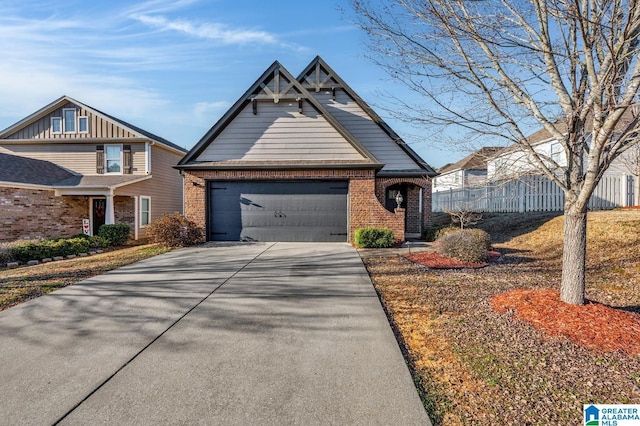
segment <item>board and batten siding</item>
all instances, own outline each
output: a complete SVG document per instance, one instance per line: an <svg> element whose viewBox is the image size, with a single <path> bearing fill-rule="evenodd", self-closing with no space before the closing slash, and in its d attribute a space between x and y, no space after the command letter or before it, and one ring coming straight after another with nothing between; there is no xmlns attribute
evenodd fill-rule
<svg viewBox="0 0 640 426"><path fill-rule="evenodd" d="M117 138L133 138L137 136L116 124L72 103L68 103L44 117L6 137L6 139L17 139L21 140L36 139L72 139ZM88 133L65 133L53 134L51 126L51 117L63 117L63 109L76 108L76 118L82 116L87 116L89 124ZM76 121L76 130L78 124Z"/></svg>
<svg viewBox="0 0 640 426"><path fill-rule="evenodd" d="M234 160L255 161L278 160L361 160L365 158L320 114L307 103L303 104L303 113L299 112L297 102L283 101L276 103L268 102L257 102L257 115L254 115L252 105L248 104L240 113L200 155L196 161L217 161Z"/></svg>
<svg viewBox="0 0 640 426"><path fill-rule="evenodd" d="M378 126L364 110L345 92L337 89L335 102L332 98L331 93L319 92L312 93L345 128L369 150L380 162L386 164L381 171L406 170L412 170L421 169L403 149L399 147L393 139Z"/></svg>
<svg viewBox="0 0 640 426"><path fill-rule="evenodd" d="M27 144L8 144L2 145L2 141L0 141L0 152L20 156L49 161L76 173L84 175L96 175L96 143L49 143ZM144 175L146 159L145 156L145 143L124 143L131 145L132 155L132 174L137 175ZM119 145L123 143L116 140L102 143L101 144L112 144Z"/></svg>

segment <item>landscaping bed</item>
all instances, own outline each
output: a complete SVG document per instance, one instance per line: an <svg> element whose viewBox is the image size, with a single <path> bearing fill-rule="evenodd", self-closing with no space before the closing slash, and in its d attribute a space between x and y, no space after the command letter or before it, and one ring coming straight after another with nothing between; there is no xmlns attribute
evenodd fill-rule
<svg viewBox="0 0 640 426"><path fill-rule="evenodd" d="M423 399L434 424L582 424L582 403L640 404L640 356L626 346L625 333L632 334L640 306L640 211L615 211L589 213L587 298L594 303L578 308L578 316L569 317L571 307L558 301L554 308L537 317L535 326L518 314L518 308L526 305L525 298L503 296L501 313L494 309L493 298L505 293L522 289L544 291L530 295L528 309L537 312L536 307L545 307L542 296L555 300L548 290L557 291L561 276L562 217L544 217L535 223L525 216L526 226L514 226L515 232L509 235L500 221L495 221L504 242L496 245L504 257L500 262L481 269L440 270L427 268L398 256L369 258L364 259L376 288L401 341L405 348L417 382L424 392ZM576 334L596 344L591 346L557 330L563 319L573 320L568 329L583 328ZM613 326L607 324L606 311L630 320L622 324L620 319L612 319ZM602 322L593 321L582 314L593 307ZM544 329L540 323L551 324L555 319L557 328ZM605 338L601 342L588 338L590 334Z"/></svg>

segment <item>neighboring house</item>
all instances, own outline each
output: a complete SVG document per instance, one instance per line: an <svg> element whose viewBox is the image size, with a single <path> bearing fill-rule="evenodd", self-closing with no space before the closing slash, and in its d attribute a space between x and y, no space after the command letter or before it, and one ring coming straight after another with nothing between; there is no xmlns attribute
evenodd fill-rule
<svg viewBox="0 0 640 426"><path fill-rule="evenodd" d="M531 153L515 144L503 149L487 162L487 178L492 181L517 178L523 175L540 175L539 165L535 162ZM527 139L541 159L549 164L549 168L557 167L559 174L563 173L567 164L567 160L561 144L553 138L546 129L542 129L530 135ZM620 176L637 174L631 164L639 162L632 157L638 157L637 151L632 149L625 152L612 162L603 176ZM557 123L559 130L563 133L565 128L563 123Z"/></svg>
<svg viewBox="0 0 640 426"><path fill-rule="evenodd" d="M95 235L101 225L122 222L130 224L133 238L144 237L144 227L165 213L182 212L183 198L183 184L181 175L173 168L185 154L186 150L166 140L68 97L63 96L17 123L0 132L0 241L9 241L18 239L68 236L83 232L83 219L89 219L89 233Z"/></svg>
<svg viewBox="0 0 640 426"><path fill-rule="evenodd" d="M406 235L418 235L431 220L431 177L436 174L321 58L316 57L296 79L276 60L188 153L177 166L185 175L185 215L200 225L206 232L207 240L282 241L352 241L355 229L367 226L389 227L397 240L404 240ZM396 197L398 192L403 196L402 208L397 210Z"/></svg>
<svg viewBox="0 0 640 426"><path fill-rule="evenodd" d="M488 160L496 155L504 147L483 147L459 161L455 163L444 166L438 171L439 175L433 179L433 192L464 188L476 186L484 184L487 179L487 164Z"/></svg>

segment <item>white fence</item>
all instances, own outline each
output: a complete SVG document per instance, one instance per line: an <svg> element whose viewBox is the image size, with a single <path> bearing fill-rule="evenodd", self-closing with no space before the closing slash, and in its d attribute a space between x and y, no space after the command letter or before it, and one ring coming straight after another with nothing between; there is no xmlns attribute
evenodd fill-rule
<svg viewBox="0 0 640 426"><path fill-rule="evenodd" d="M432 193L432 210L436 212L462 210L485 212L524 212L547 211L562 211L564 204L564 193L555 183L543 176L529 176L517 180L487 184L487 186L440 191ZM589 206L590 210L604 210L633 205L634 196L633 192L634 184L634 176L604 176L590 198Z"/></svg>

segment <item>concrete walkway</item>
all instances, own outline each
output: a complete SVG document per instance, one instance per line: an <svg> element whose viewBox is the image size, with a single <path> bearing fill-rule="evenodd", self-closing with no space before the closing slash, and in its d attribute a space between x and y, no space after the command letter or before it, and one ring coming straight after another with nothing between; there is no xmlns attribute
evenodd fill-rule
<svg viewBox="0 0 640 426"><path fill-rule="evenodd" d="M125 267L0 312L0 425L93 424L144 425L172 424L241 425L251 424L430 425L383 311L357 252L347 244L255 243L222 243L175 251Z"/></svg>

